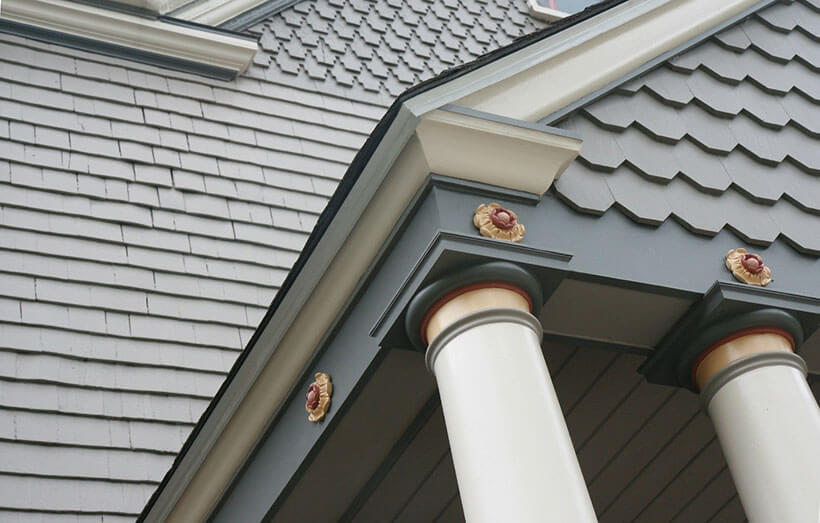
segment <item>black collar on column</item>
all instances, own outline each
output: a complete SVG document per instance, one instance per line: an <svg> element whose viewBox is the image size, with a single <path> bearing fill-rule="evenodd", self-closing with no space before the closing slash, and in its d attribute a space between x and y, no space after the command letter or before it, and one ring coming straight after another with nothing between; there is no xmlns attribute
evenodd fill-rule
<svg viewBox="0 0 820 523"><path fill-rule="evenodd" d="M419 350L424 351L426 347L421 335L421 327L428 310L441 298L452 292L470 285L488 282L502 282L517 287L527 294L532 305L532 314L537 317L543 303L543 292L538 279L525 269L515 264L507 262L490 262L473 266L447 274L420 290L409 304L405 318L405 324L407 335L414 346Z"/></svg>
<svg viewBox="0 0 820 523"><path fill-rule="evenodd" d="M805 336L810 336L820 323L820 301L760 288L730 283L716 282L704 296L671 330L639 369L649 382L688 388L695 392L699 391L691 378L691 371L699 356L711 345L741 330L756 328L768 328L786 332L792 337L796 352Z"/></svg>

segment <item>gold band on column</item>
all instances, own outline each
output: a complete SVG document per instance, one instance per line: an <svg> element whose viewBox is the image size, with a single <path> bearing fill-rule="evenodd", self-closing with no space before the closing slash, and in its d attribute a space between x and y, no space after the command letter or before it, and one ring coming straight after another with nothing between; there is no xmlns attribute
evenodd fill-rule
<svg viewBox="0 0 820 523"><path fill-rule="evenodd" d="M425 316L421 326L421 335L424 342L429 343L446 327L461 318L476 311L495 308L509 308L518 309L528 312L532 312L532 303L526 292L515 286L501 282L486 282L463 287L444 296L431 306Z"/></svg>
<svg viewBox="0 0 820 523"><path fill-rule="evenodd" d="M739 331L715 343L704 351L695 362L692 368L692 380L701 391L714 375L734 362L746 357L757 354L770 353L794 353L794 341L791 335L784 330L767 328L754 328Z"/></svg>

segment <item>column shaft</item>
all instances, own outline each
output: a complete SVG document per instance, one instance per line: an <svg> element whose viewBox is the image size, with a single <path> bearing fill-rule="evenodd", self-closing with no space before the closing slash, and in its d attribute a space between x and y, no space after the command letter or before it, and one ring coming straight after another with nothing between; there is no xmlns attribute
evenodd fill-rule
<svg viewBox="0 0 820 523"><path fill-rule="evenodd" d="M514 309L491 309L472 313L448 326L436 336L428 351L428 362L437 380L462 502L466 519L470 522L595 522L596 518L540 346L541 328L537 320L529 313Z"/></svg>
<svg viewBox="0 0 820 523"><path fill-rule="evenodd" d="M799 364L788 364L788 358L799 358L792 354L752 356L738 361L734 365L748 365L749 371L728 366L723 372L736 372L714 394L708 404L708 413L712 419L747 517L751 522L772 523L799 523L820 521L820 411ZM765 365L766 356L784 361ZM755 360L764 365L755 367ZM720 379L722 375L718 374L712 379Z"/></svg>

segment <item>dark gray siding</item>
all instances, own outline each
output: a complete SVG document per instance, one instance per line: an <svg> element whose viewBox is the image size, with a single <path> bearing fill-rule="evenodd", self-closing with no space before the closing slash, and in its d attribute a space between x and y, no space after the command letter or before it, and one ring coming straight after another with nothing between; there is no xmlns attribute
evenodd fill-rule
<svg viewBox="0 0 820 523"><path fill-rule="evenodd" d="M527 17L524 1L494 0L490 2L321 0L300 3L251 30L261 36L261 50L247 74L228 84L0 34L0 521L132 519L142 508L262 316L348 164L394 96L406 88L544 25Z"/></svg>
<svg viewBox="0 0 820 523"><path fill-rule="evenodd" d="M800 252L820 254L820 100L820 7L809 0L777 3L760 11L611 92L570 115L561 125L579 132L585 140L581 156L555 184L557 192L574 209L599 215L614 205L636 221L656 226L672 216L693 232L712 236L727 227L749 244L766 246L782 235Z"/></svg>

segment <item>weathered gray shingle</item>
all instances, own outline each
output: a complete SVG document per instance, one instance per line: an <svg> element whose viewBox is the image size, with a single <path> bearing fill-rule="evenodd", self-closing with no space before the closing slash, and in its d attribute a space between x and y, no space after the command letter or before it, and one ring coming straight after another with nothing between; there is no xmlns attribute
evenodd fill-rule
<svg viewBox="0 0 820 523"><path fill-rule="evenodd" d="M0 519L48 521L125 520L139 512L261 318L348 165L394 96L409 87L545 25L528 17L524 1L498 0L482 3L447 0L417 2L325 0L299 3L252 29L261 35L261 48L248 74L228 84L3 35L0 41L0 290Z"/></svg>
<svg viewBox="0 0 820 523"><path fill-rule="evenodd" d="M580 157L555 184L555 191L570 205L579 211L600 214L614 205L638 222L657 225L671 216L697 234L715 235L726 226L750 244L768 245L780 235L801 251L820 255L820 148L817 141L820 118L820 75L816 72L820 43L820 9L806 1L784 2L765 8L637 78L613 89L592 103L570 114L560 125L578 132L584 141Z"/></svg>

